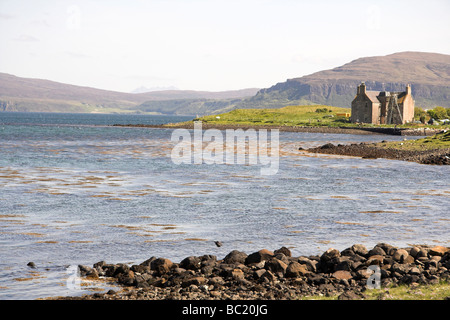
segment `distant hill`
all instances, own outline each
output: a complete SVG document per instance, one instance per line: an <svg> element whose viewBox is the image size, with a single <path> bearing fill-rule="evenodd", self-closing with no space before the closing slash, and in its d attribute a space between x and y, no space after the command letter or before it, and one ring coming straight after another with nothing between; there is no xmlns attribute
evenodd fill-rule
<svg viewBox="0 0 450 320"><path fill-rule="evenodd" d="M272 106L277 104L281 106L298 103L302 105L306 102L343 107L349 107L356 93L357 86L361 81L365 82L368 90L404 91L406 84L411 84L413 97L416 101L416 105L424 107L433 107L438 105L450 108L450 55L418 52L401 52L385 56L367 57L358 59L339 67L329 70L322 71L298 78L290 79L285 82L279 83L269 88L260 90L254 97L245 100L245 104L255 106L260 105Z"/></svg>
<svg viewBox="0 0 450 320"><path fill-rule="evenodd" d="M232 91L215 92L180 90L166 90L141 93L124 93L58 83L46 80L21 78L0 72L0 111L42 111L65 112L131 112L172 114L205 115L225 112L239 108L279 108L290 105L306 105L317 104L349 108L356 93L357 85L364 81L368 90L404 91L406 84L411 84L413 96L418 107L433 108L437 106L450 107L450 55L419 52L401 52L382 56L360 58L336 68L315 73L276 84L272 87L259 90L255 88Z"/></svg>
<svg viewBox="0 0 450 320"><path fill-rule="evenodd" d="M136 107L145 102L150 101L160 101L178 99L232 99L249 97L254 95L259 89L248 89L229 91L216 92L185 90L171 90L155 91L144 93L125 93L65 84L47 80L37 79L23 78L8 74L0 73L0 111L57 112L140 112Z"/></svg>

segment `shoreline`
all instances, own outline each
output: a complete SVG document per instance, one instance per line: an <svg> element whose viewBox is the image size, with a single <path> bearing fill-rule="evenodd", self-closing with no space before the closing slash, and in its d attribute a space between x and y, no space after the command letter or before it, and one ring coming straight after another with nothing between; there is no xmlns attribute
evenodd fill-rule
<svg viewBox="0 0 450 320"><path fill-rule="evenodd" d="M337 300L363 300L367 298L365 291L378 284L382 289L402 285L414 287L421 285L437 284L450 281L450 248L436 245L415 245L405 248L400 248L384 243L379 243L369 250L363 244L356 244L342 251L331 248L319 255L293 257L289 249L285 247L272 251L265 249L249 254L234 249L220 260L214 255L190 256L177 263L164 258L152 257L138 265L111 264L101 261L91 266L78 266L82 276L93 280L108 277L113 279L124 288L118 291L111 290L106 293L98 293L74 297L64 297L48 298L48 300L295 300L310 296L337 296ZM388 298L381 293L379 299Z"/></svg>
<svg viewBox="0 0 450 320"><path fill-rule="evenodd" d="M416 162L421 164L436 165L450 165L450 148L417 151L415 150L403 150L377 147L368 143L364 143L345 145L335 145L328 143L318 147L307 149L298 148L299 150L314 153L361 157L367 159L375 159L380 158L413 162Z"/></svg>
<svg viewBox="0 0 450 320"><path fill-rule="evenodd" d="M373 135L375 134L386 135L418 136L430 136L442 131L444 129L422 128L403 128L359 127L333 127L285 126L281 126L261 125L255 126L235 124L218 124L202 123L202 130L213 129L225 130L228 129L241 129L245 130L252 129L278 129L279 131L290 132L324 133L337 134ZM127 124L123 125L119 124L112 125L112 126L125 127L151 128L172 129L177 129L181 128L186 129L194 129L194 125L192 121L191 123L170 124L156 125L134 124Z"/></svg>

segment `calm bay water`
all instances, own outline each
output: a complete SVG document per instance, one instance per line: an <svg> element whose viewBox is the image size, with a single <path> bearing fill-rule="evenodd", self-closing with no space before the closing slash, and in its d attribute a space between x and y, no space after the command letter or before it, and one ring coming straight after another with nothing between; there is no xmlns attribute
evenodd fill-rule
<svg viewBox="0 0 450 320"><path fill-rule="evenodd" d="M16 113L0 113L0 299L33 299L59 295L77 295L86 292L69 289L66 284L68 266L82 264L91 265L101 260L111 263L140 263L152 256L165 257L177 262L190 255L214 254L221 259L234 248L249 253L265 248L273 250L285 245L296 255L318 254L331 247L342 250L355 243L364 243L368 248L381 241L400 246L414 244L434 244L449 245L450 240L448 208L450 195L449 168L382 159L366 159L307 154L297 149L328 143L349 143L365 141L400 140L404 137L375 135L367 136L280 132L281 157L278 174L271 176L260 176L260 165L174 165L170 159L172 130L107 126L114 124L156 124L189 120L189 117L129 115ZM26 266L31 260L37 265L35 270ZM224 245L217 249L214 240L221 240Z"/></svg>

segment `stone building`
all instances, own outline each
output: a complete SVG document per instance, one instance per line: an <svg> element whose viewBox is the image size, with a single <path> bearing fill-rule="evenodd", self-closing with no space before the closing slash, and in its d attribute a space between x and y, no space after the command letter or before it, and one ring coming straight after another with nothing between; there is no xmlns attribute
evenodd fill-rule
<svg viewBox="0 0 450 320"><path fill-rule="evenodd" d="M406 85L406 91L402 92L376 91L367 91L364 81L357 87L357 93L351 105L351 123L389 124L402 124L412 122L414 118L414 101L411 92L411 85Z"/></svg>

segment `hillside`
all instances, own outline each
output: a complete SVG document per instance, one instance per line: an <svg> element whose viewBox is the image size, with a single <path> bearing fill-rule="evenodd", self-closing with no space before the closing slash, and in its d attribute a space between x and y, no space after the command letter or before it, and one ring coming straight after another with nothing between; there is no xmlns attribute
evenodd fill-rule
<svg viewBox="0 0 450 320"><path fill-rule="evenodd" d="M184 90L174 90L156 91L144 93L125 93L65 84L47 80L16 77L16 76L3 73L0 73L0 111L60 112L134 112L138 111L137 106L147 101L160 101L178 99L234 99L253 96L259 89L247 89L231 91L215 92Z"/></svg>
<svg viewBox="0 0 450 320"><path fill-rule="evenodd" d="M385 56L367 57L358 59L339 67L329 70L322 71L299 78L290 79L285 82L279 83L269 88L260 90L257 95L245 101L246 105L262 105L270 106L278 103L282 106L295 103L300 105L306 101L312 103L323 104L344 107L349 107L355 95L357 86L361 81L365 81L368 90L374 90L403 91L408 82L412 87L412 93L417 105L426 108L438 105L450 108L450 55L418 52L402 52Z"/></svg>

